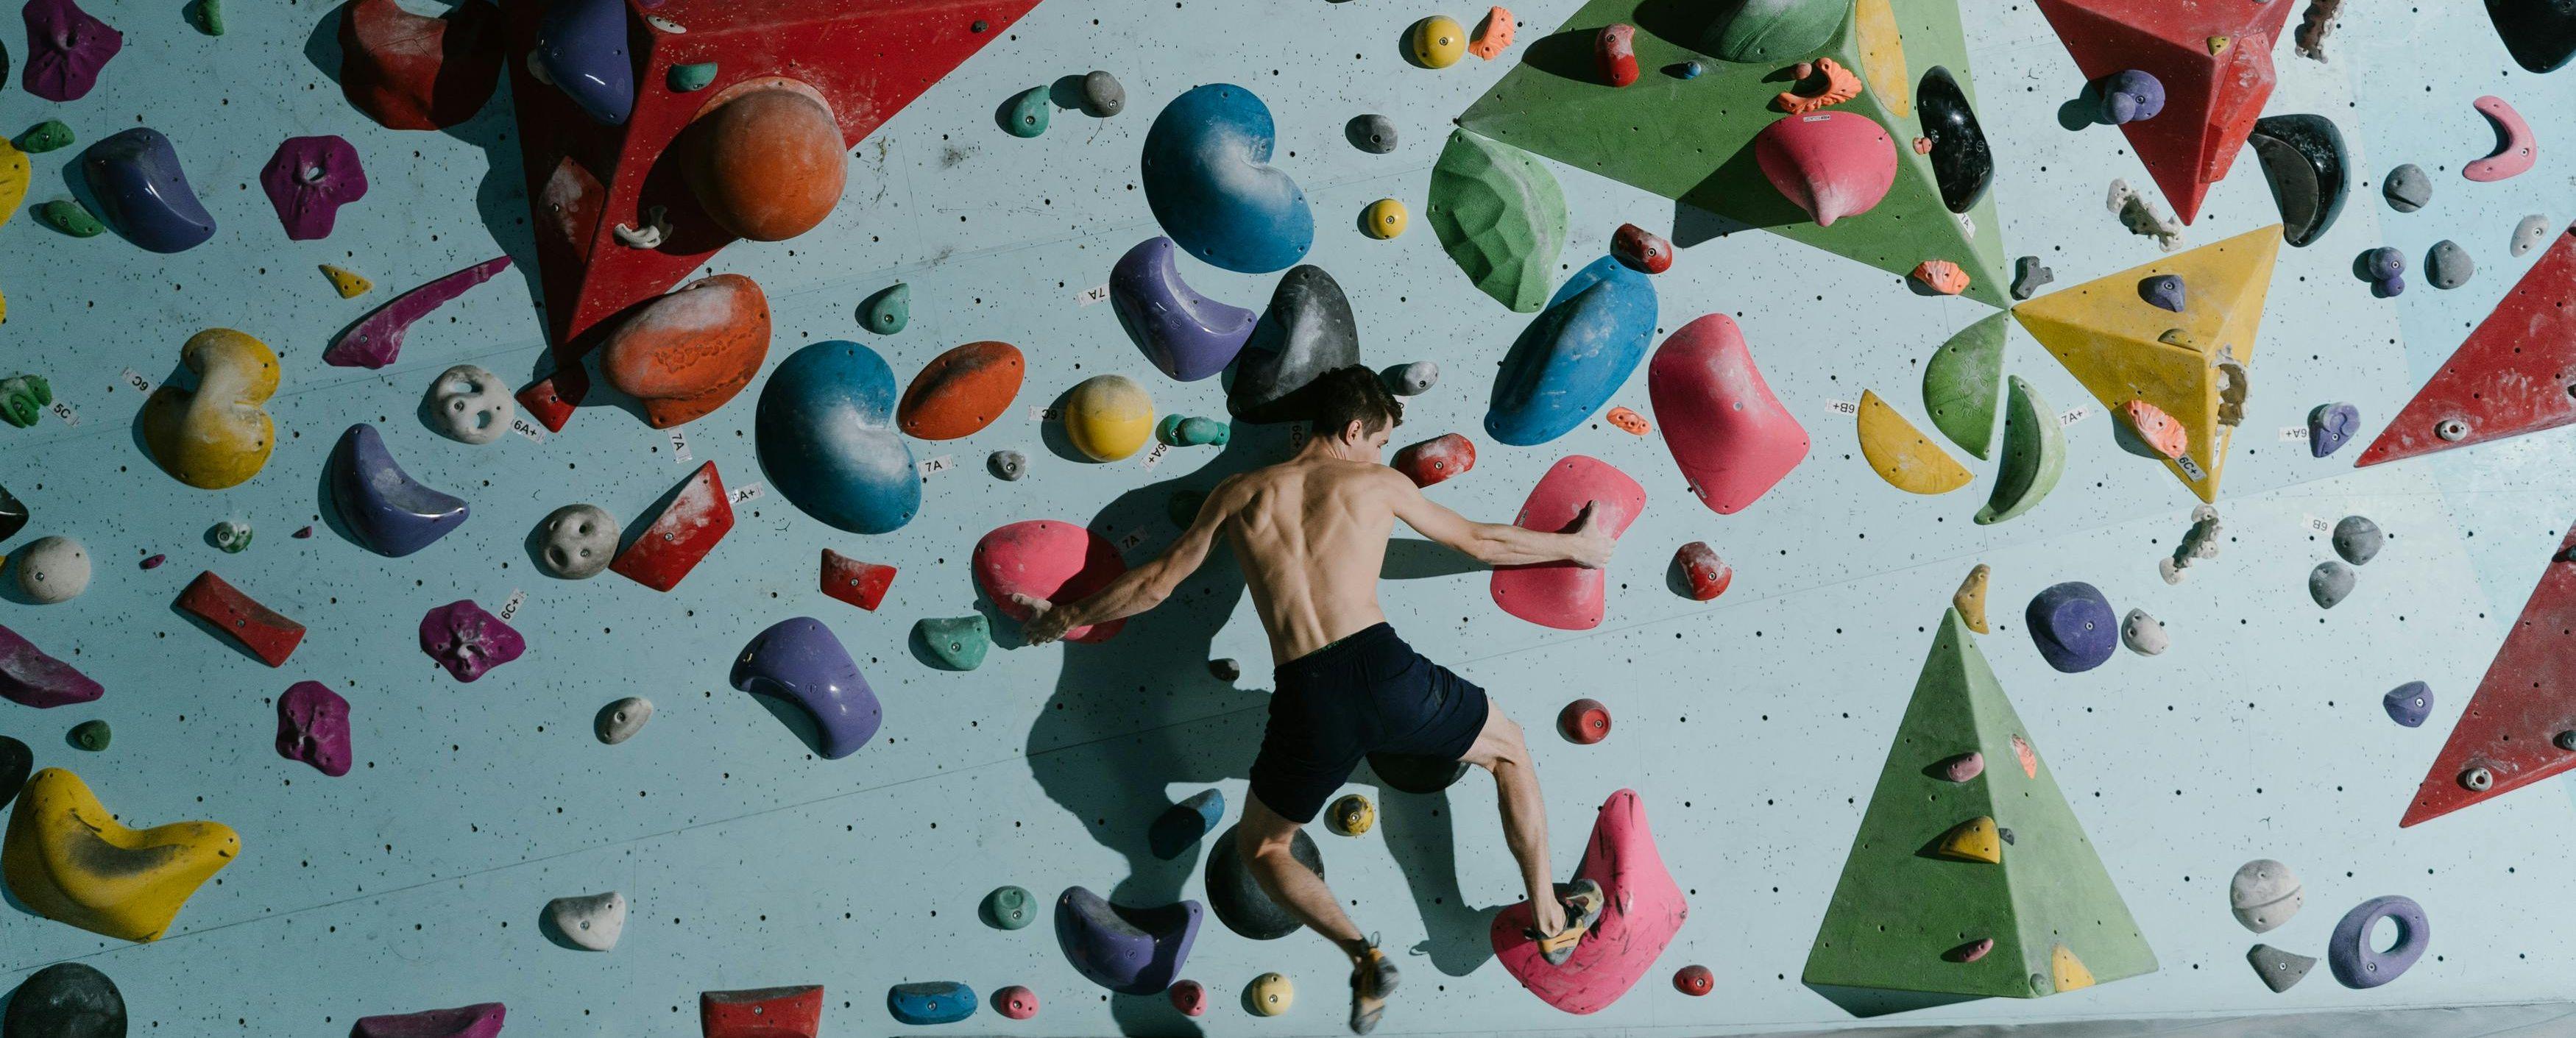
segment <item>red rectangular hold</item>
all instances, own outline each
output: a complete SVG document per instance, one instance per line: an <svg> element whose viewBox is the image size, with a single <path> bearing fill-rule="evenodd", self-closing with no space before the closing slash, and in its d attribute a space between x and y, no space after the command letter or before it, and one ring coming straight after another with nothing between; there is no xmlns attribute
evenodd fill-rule
<svg viewBox="0 0 2576 1038"><path fill-rule="evenodd" d="M823 988L819 984L744 990L701 992L700 1000L703 1038L816 1038L823 1005Z"/></svg>
<svg viewBox="0 0 2576 1038"><path fill-rule="evenodd" d="M678 493L663 511L611 564L610 569L658 591L669 592L722 540L734 525L734 513L715 466L712 461L702 464L682 485Z"/></svg>
<svg viewBox="0 0 2576 1038"><path fill-rule="evenodd" d="M898 571L894 566L859 561L827 548L822 550L820 588L826 595L870 611L877 610Z"/></svg>
<svg viewBox="0 0 2576 1038"><path fill-rule="evenodd" d="M280 667L290 657L306 633L306 627L258 603L211 571L203 571L184 589L176 604L182 609L206 621L271 667Z"/></svg>

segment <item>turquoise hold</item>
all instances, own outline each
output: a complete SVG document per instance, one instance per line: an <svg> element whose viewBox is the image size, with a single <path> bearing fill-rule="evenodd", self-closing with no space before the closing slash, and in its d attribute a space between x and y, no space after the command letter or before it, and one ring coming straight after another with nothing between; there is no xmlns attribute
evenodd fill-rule
<svg viewBox="0 0 2576 1038"><path fill-rule="evenodd" d="M916 631L928 652L945 668L957 671L971 671L980 666L992 644L987 620L982 614L953 618L925 618L917 622Z"/></svg>
<svg viewBox="0 0 2576 1038"><path fill-rule="evenodd" d="M1033 897L1026 889L1016 886L1004 886L991 891L980 907L980 912L988 924L1004 930L1017 930L1029 925L1035 920L1036 911Z"/></svg>
<svg viewBox="0 0 2576 1038"><path fill-rule="evenodd" d="M957 1022L972 1016L976 1010L978 998L963 982L937 981L893 985L888 992L887 1001L889 1011L899 1022L910 1025L935 1025Z"/></svg>
<svg viewBox="0 0 2576 1038"><path fill-rule="evenodd" d="M891 367L873 350L858 343L837 340L814 343L791 355L770 377L758 403L754 436L760 462L771 483L797 508L838 529L865 534L887 533L905 526L920 510L921 486L911 450L894 425L897 391Z"/></svg>
<svg viewBox="0 0 2576 1038"><path fill-rule="evenodd" d="M1006 106L1004 122L1005 128L1015 137L1032 138L1042 135L1048 128L1052 112L1049 86L1041 85L1030 89L1018 95Z"/></svg>
<svg viewBox="0 0 2576 1038"><path fill-rule="evenodd" d="M1495 440L1512 446L1533 446L1551 441L1578 427L1627 381L1643 358L1655 327L1658 300L1648 276L1604 255L1568 279L1519 337L1504 360L1493 387L1484 427Z"/></svg>
<svg viewBox="0 0 2576 1038"><path fill-rule="evenodd" d="M1208 418L1168 414L1159 421L1156 430L1156 439L1165 444L1175 446L1222 446L1230 441L1230 425Z"/></svg>
<svg viewBox="0 0 2576 1038"><path fill-rule="evenodd" d="M668 70L667 83L674 92L693 92L707 88L716 77L720 66L714 62L672 65Z"/></svg>
<svg viewBox="0 0 2576 1038"><path fill-rule="evenodd" d="M882 335L896 334L908 327L910 295L908 283L899 282L872 295L863 305L862 321L871 332Z"/></svg>

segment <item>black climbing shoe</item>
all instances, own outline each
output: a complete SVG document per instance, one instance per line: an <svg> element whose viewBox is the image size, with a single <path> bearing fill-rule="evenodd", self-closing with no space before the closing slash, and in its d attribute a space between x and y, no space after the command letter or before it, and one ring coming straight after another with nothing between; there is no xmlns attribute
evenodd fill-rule
<svg viewBox="0 0 2576 1038"><path fill-rule="evenodd" d="M1353 992L1349 1025L1353 1033L1363 1035L1370 1034L1380 1021L1388 998L1400 984L1400 971L1378 947L1378 935L1371 934L1365 955L1356 966L1350 982Z"/></svg>
<svg viewBox="0 0 2576 1038"><path fill-rule="evenodd" d="M1583 879L1573 884L1559 884L1556 889L1557 896L1568 912L1569 918L1566 928L1553 935L1542 935L1533 930L1528 934L1536 943L1545 961L1554 966L1561 966L1569 959L1580 942L1598 920L1606 900L1596 881Z"/></svg>

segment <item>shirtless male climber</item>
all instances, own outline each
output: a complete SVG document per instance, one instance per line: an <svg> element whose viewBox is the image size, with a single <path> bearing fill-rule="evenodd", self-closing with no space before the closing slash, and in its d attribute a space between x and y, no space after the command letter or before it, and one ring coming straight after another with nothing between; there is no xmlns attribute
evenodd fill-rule
<svg viewBox="0 0 2576 1038"><path fill-rule="evenodd" d="M1030 645L1052 642L1069 630L1132 616L1158 606L1203 561L1220 530L1228 538L1270 641L1276 675L1264 740L1250 771L1250 797L1238 834L1240 849L1260 887L1298 919L1339 946L1354 962L1351 1029L1365 1035L1376 1025L1400 975L1371 936L1363 938L1321 878L1291 857L1292 839L1372 750L1471 763L1490 771L1498 785L1502 826L1531 898L1534 938L1550 962L1562 963L1600 913L1601 891L1588 882L1562 894L1551 881L1544 805L1523 731L1476 686L1420 656L1391 629L1376 597L1376 584L1394 521L1491 566L1570 562L1589 568L1606 566L1615 543L1594 520L1590 504L1563 534L1471 521L1427 499L1409 479L1379 461L1403 409L1367 367L1351 366L1324 373L1305 390L1315 434L1286 462L1231 476L1216 485L1190 527L1165 552L1078 601L1056 604L1025 595L1013 598L1033 614L1023 627Z"/></svg>

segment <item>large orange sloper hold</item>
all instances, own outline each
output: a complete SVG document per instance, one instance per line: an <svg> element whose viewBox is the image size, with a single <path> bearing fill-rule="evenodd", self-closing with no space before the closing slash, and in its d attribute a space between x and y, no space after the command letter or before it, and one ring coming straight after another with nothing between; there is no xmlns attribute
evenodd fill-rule
<svg viewBox="0 0 2576 1038"><path fill-rule="evenodd" d="M602 368L610 385L641 400L649 424L658 429L679 425L712 412L737 395L757 373L770 345L771 319L764 292L750 278L734 274L718 274L695 282L640 307L610 334L602 352Z"/></svg>
<svg viewBox="0 0 2576 1038"><path fill-rule="evenodd" d="M1009 343L983 340L954 347L929 362L908 386L897 408L897 424L905 434L928 440L952 440L977 433L1000 417L1016 397L1025 379L1024 354Z"/></svg>

